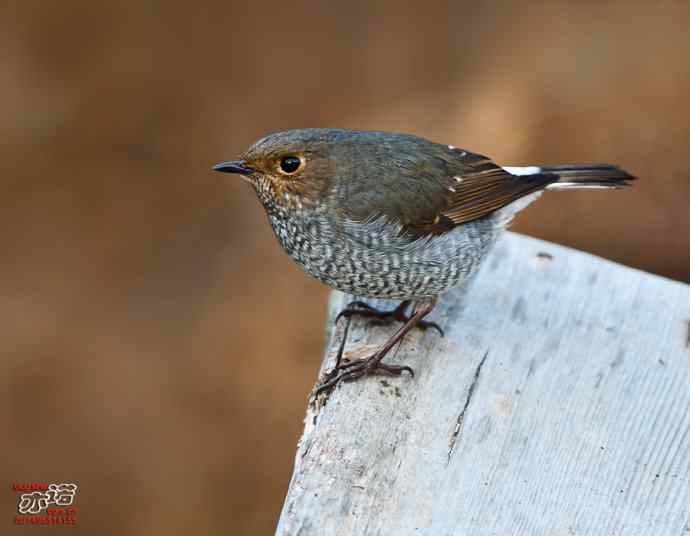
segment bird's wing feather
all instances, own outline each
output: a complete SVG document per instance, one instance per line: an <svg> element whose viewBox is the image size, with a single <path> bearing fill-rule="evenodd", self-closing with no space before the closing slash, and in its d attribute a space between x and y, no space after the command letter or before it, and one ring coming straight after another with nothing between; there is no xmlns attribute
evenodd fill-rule
<svg viewBox="0 0 690 536"><path fill-rule="evenodd" d="M484 217L529 194L541 190L558 178L547 175L517 176L510 173L485 156L454 148L448 148L452 155L449 159L449 168L445 176L439 178L444 188L443 202L438 208L433 221L410 222L407 226L411 231L442 234L458 225Z"/></svg>
<svg viewBox="0 0 690 536"><path fill-rule="evenodd" d="M341 207L349 219L360 221L381 217L400 224L403 230L415 235L442 234L461 224L483 217L557 180L556 175L538 174L530 176L515 176L485 156L450 146L441 145L416 138L390 146L383 140L372 150L365 171L360 171L356 166L348 173L352 179L342 186L346 201Z"/></svg>
<svg viewBox="0 0 690 536"><path fill-rule="evenodd" d="M510 173L486 157L460 150L460 157L462 161L462 172L451 177L450 185L446 187L449 191L447 208L441 211L442 215L450 219L456 225L486 216L495 211L529 194L542 189L558 178L550 175L517 176Z"/></svg>

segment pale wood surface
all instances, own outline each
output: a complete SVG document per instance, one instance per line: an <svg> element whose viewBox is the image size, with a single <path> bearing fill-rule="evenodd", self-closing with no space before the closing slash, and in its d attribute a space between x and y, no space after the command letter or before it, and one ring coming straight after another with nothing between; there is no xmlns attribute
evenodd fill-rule
<svg viewBox="0 0 690 536"><path fill-rule="evenodd" d="M690 352L687 329L690 318L690 287L536 239L508 233L467 289L446 293L432 316L447 330L443 339L434 331L410 334L389 362L410 364L416 371L416 377L386 378L374 377L343 385L332 393L324 407L308 409L304 434L298 447L295 469L276 533L283 535L379 534L490 535L690 535ZM362 319L351 320L347 347L355 354L383 341L393 328L369 326ZM344 319L331 335L324 367L330 368L346 325ZM336 293L332 299L330 321L350 298Z"/></svg>

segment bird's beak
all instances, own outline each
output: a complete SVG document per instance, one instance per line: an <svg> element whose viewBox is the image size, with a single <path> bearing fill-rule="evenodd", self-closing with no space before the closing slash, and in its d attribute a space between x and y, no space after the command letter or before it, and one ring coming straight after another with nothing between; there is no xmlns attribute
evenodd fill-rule
<svg viewBox="0 0 690 536"><path fill-rule="evenodd" d="M223 162L212 167L212 169L216 171L228 173L232 173L244 175L249 175L257 171L247 166L245 162L240 160L241 161L231 161Z"/></svg>

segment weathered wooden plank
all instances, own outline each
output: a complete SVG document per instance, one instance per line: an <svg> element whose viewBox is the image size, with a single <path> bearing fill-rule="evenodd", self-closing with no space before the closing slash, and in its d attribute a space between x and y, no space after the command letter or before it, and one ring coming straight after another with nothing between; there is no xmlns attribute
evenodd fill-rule
<svg viewBox="0 0 690 536"><path fill-rule="evenodd" d="M447 331L444 339L433 331L411 334L390 361L408 363L416 370L415 378L369 378L336 388L323 408L308 408L305 430L297 452L295 470L276 533L281 534L428 534L569 535L576 534L675 535L690 534L690 349L687 342L690 313L690 287L536 239L508 233L468 287L445 295L433 316ZM384 340L392 327L367 326L364 320L353 319L349 329L348 346L354 353ZM332 334L323 368L330 368L346 325L344 319ZM350 298L336 293L331 304L331 318Z"/></svg>

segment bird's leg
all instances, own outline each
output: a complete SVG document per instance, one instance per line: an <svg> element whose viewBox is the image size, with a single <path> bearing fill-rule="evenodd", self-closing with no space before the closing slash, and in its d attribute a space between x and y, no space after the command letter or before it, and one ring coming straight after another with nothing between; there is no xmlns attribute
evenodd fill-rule
<svg viewBox="0 0 690 536"><path fill-rule="evenodd" d="M344 349L349 331L350 323L349 318L347 323L346 323L341 343L339 347L334 368L328 373L331 374L335 371L340 370L342 366L342 360Z"/></svg>
<svg viewBox="0 0 690 536"><path fill-rule="evenodd" d="M343 317L348 318L354 316L360 316L366 318L373 318L377 324L387 324L396 321L406 323L412 318L405 312L410 305L412 300L403 300L394 310L383 310L377 309L362 301L354 301L348 304L337 316L335 321L336 323ZM436 322L421 320L415 326L421 329L433 328L438 331L441 336L445 335L442 329Z"/></svg>
<svg viewBox="0 0 690 536"><path fill-rule="evenodd" d="M406 371L415 376L412 368L408 366L390 365L382 362L382 360L396 344L402 340L404 336L429 314L433 309L436 303L436 297L415 311L399 329L373 354L369 357L344 363L341 360L346 337L344 336L338 354L335 367L326 376L323 382L316 388L314 395L316 396L335 387L339 382L351 381L369 374L378 374L399 375Z"/></svg>

